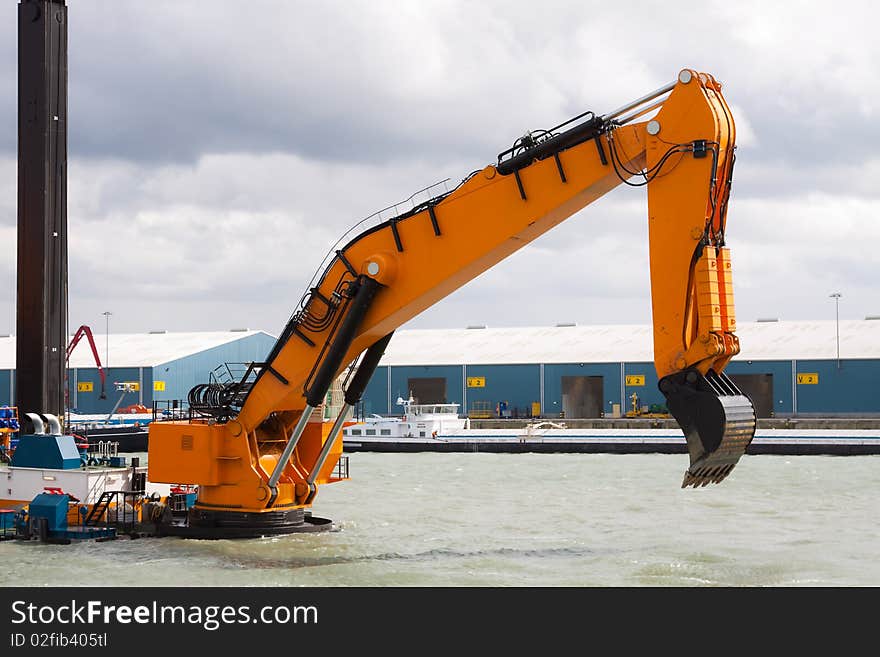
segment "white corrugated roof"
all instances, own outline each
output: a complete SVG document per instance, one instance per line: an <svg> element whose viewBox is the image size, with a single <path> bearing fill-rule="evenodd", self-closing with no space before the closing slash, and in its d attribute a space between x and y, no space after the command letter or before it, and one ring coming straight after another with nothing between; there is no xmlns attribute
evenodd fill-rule
<svg viewBox="0 0 880 657"><path fill-rule="evenodd" d="M150 367L258 334L270 335L263 331L247 330L243 331L140 333L116 334L110 333L108 343L106 334L93 334L102 366L106 367L105 359L109 347L109 367ZM95 367L95 361L88 343L87 337L83 336L70 358L69 366L75 368L86 368ZM0 369L14 369L16 360L15 336L0 337Z"/></svg>
<svg viewBox="0 0 880 657"><path fill-rule="evenodd" d="M397 366L426 365L557 363L648 362L653 360L652 328L647 325L595 325L585 326L485 328L481 329L420 329L400 330L395 333L380 364ZM834 320L815 321L740 322L737 334L740 338L742 351L736 360L786 360L833 359L837 357L836 324ZM111 334L109 339L110 367L150 367L241 339L264 331L226 331L218 332ZM840 336L840 357L844 359L880 359L880 320L841 320L839 324ZM13 369L15 365L15 337L0 337L0 369ZM70 367L94 367L94 360L84 337L70 358ZM93 336L103 365L106 351L106 335Z"/></svg>
<svg viewBox="0 0 880 657"><path fill-rule="evenodd" d="M395 333L380 364L397 366L426 365L551 363L649 362L653 360L653 330L649 325L595 325L589 326L529 327L458 329L423 329L401 330ZM784 321L739 323L737 333L740 339L742 352L736 360L784 360L833 359L837 357L836 321ZM880 320L841 320L839 324L840 340L840 357L847 359L880 359Z"/></svg>

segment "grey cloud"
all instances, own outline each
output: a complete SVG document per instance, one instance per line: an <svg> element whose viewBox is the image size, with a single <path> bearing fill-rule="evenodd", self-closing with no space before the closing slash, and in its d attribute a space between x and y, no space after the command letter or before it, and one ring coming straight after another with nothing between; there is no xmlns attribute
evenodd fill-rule
<svg viewBox="0 0 880 657"><path fill-rule="evenodd" d="M681 66L704 64L724 81L732 102L748 110L760 142L752 155L761 162L784 158L790 167L809 168L821 161L851 161L869 154L876 107L866 106L840 76L785 68L799 64L796 55L783 58L772 73L765 70L783 41L792 53L808 48L810 33L793 34L802 24L777 24L778 42L756 42L743 16L734 23L720 3L709 3L697 15L685 5L655 10L649 7L625 16L589 12L579 3L556 3L536 21L532 3L487 4L435 3L416 8L395 3L332 3L260 2L215 4L209 12L199 3L70 3L70 151L80 157L115 157L144 162L193 162L205 153L248 152L288 152L320 160L381 163L414 156L489 161L525 129L548 127L586 109L604 112L672 78ZM0 150L15 149L15 4L3 7L0 34L4 66L0 75ZM731 21L730 30L696 29L711 19ZM839 71L857 65L846 52L834 60ZM627 42L624 34L638 34L640 39ZM674 36L677 48L666 46Z"/></svg>
<svg viewBox="0 0 880 657"><path fill-rule="evenodd" d="M755 44L738 32L695 29L707 18L722 18L720 5L708 4L696 15L685 2L662 13L648 9L627 17L626 28L643 36L621 48L621 17L569 3L554 3L537 24L531 4L505 3L503 13L459 3L424 4L421 11L392 4L262 2L213 6L209 12L200 4L70 3L70 150L73 155L92 157L110 156L148 162L192 162L206 152L287 152L324 160L383 162L418 153L488 160L526 129L548 127L586 109L603 112L668 80L695 55L716 68L734 102L747 108L761 142L756 158L778 158L784 152L800 167L827 158L851 159L867 152L873 115L840 91L838 78L817 73L798 85L789 80L793 72L778 69L776 81L762 68L771 56L765 44ZM15 146L15 5L6 5L0 31L3 60L0 147L11 152ZM674 51L664 47L673 32L678 43ZM470 28L464 17L489 23ZM819 99L832 97L839 101L824 107ZM797 40L789 49L805 48Z"/></svg>
<svg viewBox="0 0 880 657"><path fill-rule="evenodd" d="M844 221L852 211L837 201L846 195L877 203L875 138L878 52L867 23L847 22L846 17L759 2L644 5L630 11L601 11L580 2L489 2L350 2L145 3L70 0L70 146L69 213L73 247L71 251L71 324L99 322L104 309L114 311L114 328L209 328L243 324L278 331L324 252L356 220L442 177L456 180L491 160L526 129L550 127L588 108L603 113L672 79L682 65L710 71L723 81L726 96L753 130L752 141L741 140L728 235L734 245L740 316L822 317L827 311L824 287L839 284L846 297L840 311L861 317L877 305L868 246L876 240ZM645 192L622 187L414 320L422 325L649 321ZM15 3L3 3L0 17L0 230L15 223L16 75ZM816 191L832 198L807 224L802 220ZM244 250L228 257L239 219ZM265 257L269 241L284 247L284 257ZM15 289L5 269L0 290ZM170 243L152 238L156 230L166 232ZM816 260L822 248L838 254ZM621 269L621 249L631 260Z"/></svg>
<svg viewBox="0 0 880 657"><path fill-rule="evenodd" d="M493 107L492 99L476 93L467 98L468 87L480 86L492 96L500 82L482 83L442 62L437 71L425 70L436 81L420 80L417 65L392 45L405 37L411 50L417 41L388 9L372 11L356 5L331 5L317 8L305 3L249 3L262 11L246 11L242 5L226 4L213 9L209 18L200 4L152 3L148 9L136 4L97 3L70 6L70 90L69 137L71 154L93 157L110 156L152 162L193 161L206 152L289 152L319 159L377 162L418 152L477 154L482 148L501 150L490 140L474 145L474 127L456 128L456 120L472 114L485 116ZM15 42L14 8L5 7L3 43ZM0 144L6 151L14 149L14 131L6 130ZM14 76L6 72L4 97L14 98ZM2 123L14 126L13 106L6 102ZM390 20L365 32L361 23L370 20L376 24L385 17ZM419 52L426 60L438 56Z"/></svg>

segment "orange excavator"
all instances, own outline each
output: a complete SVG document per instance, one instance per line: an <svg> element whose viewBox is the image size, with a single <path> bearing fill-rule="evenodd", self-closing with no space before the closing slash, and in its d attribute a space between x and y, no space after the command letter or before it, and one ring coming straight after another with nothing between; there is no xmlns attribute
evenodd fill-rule
<svg viewBox="0 0 880 657"><path fill-rule="evenodd" d="M681 487L718 483L730 473L754 437L756 422L752 403L723 372L727 364L740 351L734 311L730 256L726 241L726 221L735 157L735 124L718 82L711 75L685 68L672 83L604 115L587 112L548 130L532 131L517 139L494 163L471 173L460 184L374 225L359 225L359 232L333 246L264 364L254 365L237 384L200 386L189 399L198 416L186 421L152 423L149 428L149 481L198 486L183 535L235 537L314 530L322 524L309 511L320 485L347 478L335 468L342 457L341 429L349 411L359 400L396 328L621 184L647 187L655 363L660 389L686 438L690 460ZM329 430L315 411L323 403L330 384L351 366L343 409Z"/></svg>

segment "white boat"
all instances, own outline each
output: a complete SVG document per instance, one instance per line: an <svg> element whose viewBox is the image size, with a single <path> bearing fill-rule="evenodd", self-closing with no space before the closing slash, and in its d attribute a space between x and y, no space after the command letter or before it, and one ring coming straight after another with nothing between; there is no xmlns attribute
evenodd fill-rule
<svg viewBox="0 0 880 657"><path fill-rule="evenodd" d="M459 417L459 403L450 403L417 404L410 394L409 400L398 398L397 405L403 406L403 415L399 417L391 416L372 415L361 419L343 429L343 440L391 440L412 438L419 439L434 438L438 436L469 429L469 419Z"/></svg>
<svg viewBox="0 0 880 657"><path fill-rule="evenodd" d="M153 412L147 413L132 413L124 414L116 413L108 415L106 414L90 414L68 413L66 417L66 421L65 428L75 432L78 430L111 427L131 426L138 427L146 427L153 419Z"/></svg>

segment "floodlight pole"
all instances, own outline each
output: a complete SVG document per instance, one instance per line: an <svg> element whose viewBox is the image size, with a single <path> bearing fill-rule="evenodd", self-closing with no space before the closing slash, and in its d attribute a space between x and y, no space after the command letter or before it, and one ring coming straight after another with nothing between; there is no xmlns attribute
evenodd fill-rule
<svg viewBox="0 0 880 657"><path fill-rule="evenodd" d="M836 321L836 339L837 361L837 367L839 370L841 366L840 355L839 324L839 300L842 295L838 291L829 295L829 297L835 299Z"/></svg>
<svg viewBox="0 0 880 657"><path fill-rule="evenodd" d="M106 311L102 313L105 317L105 361L104 368L105 366L105 371L109 373L109 325L110 317L113 313Z"/></svg>

